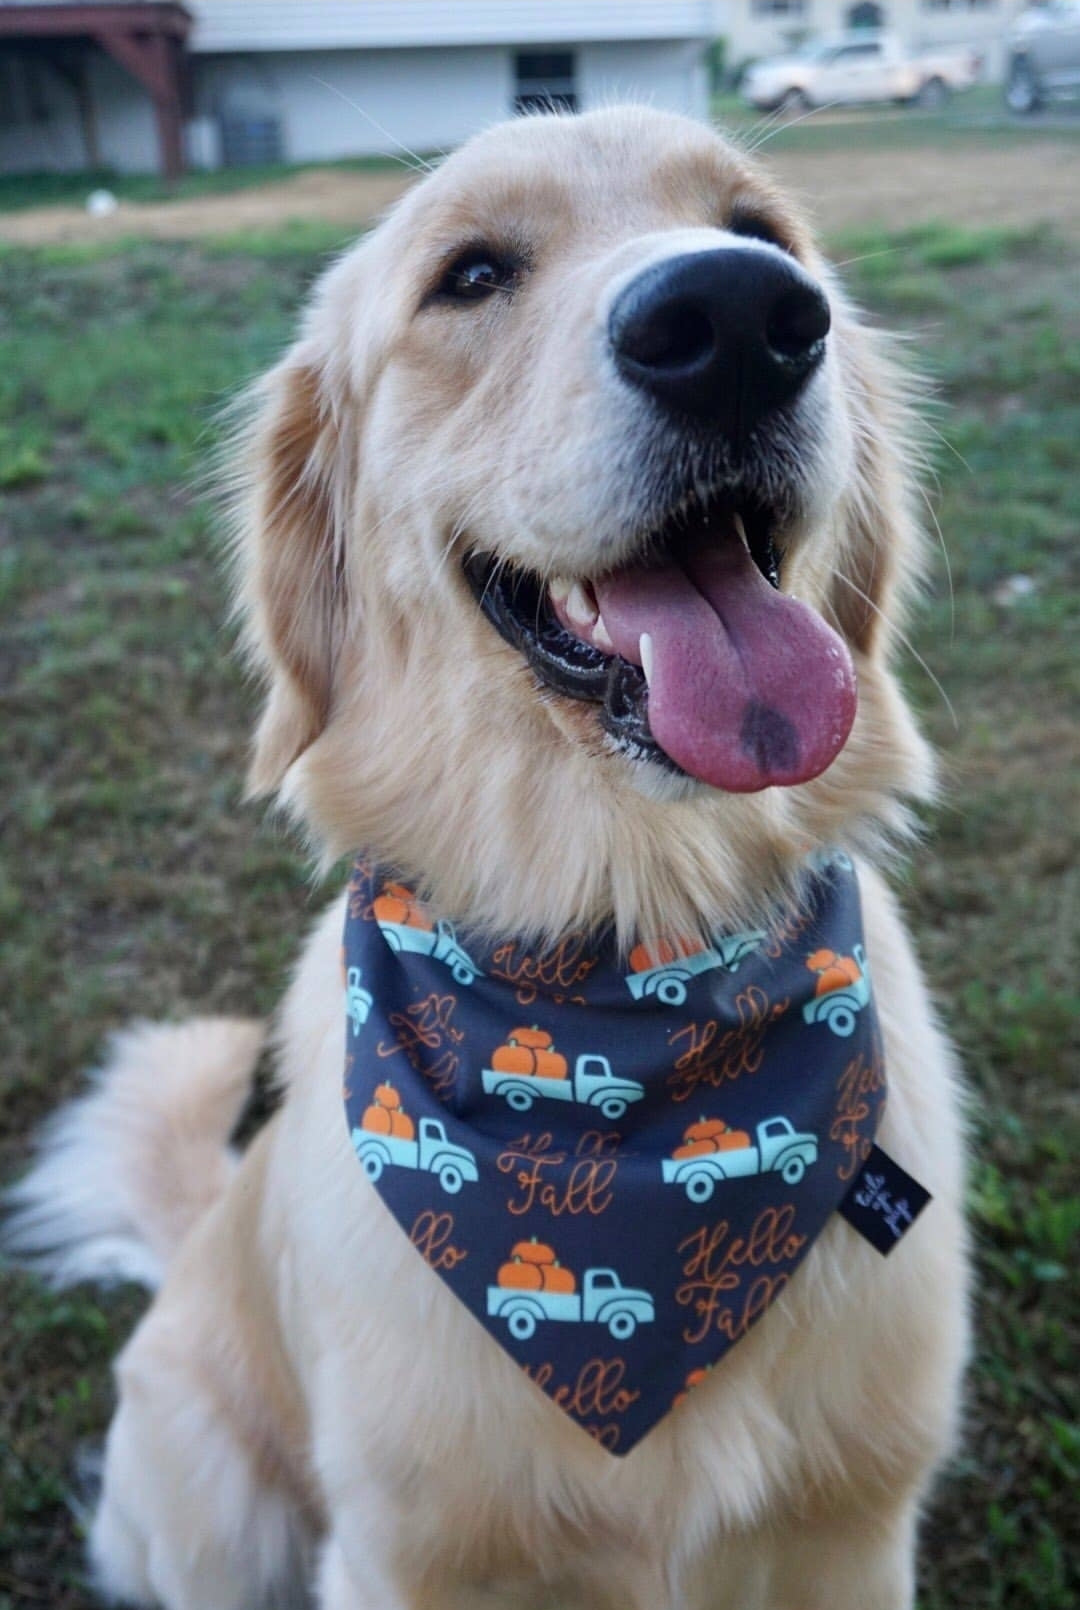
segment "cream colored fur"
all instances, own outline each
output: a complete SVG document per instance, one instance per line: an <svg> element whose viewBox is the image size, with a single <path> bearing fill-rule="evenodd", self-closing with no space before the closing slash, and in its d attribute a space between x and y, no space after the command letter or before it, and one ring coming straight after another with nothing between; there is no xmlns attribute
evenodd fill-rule
<svg viewBox="0 0 1080 1610"><path fill-rule="evenodd" d="M238 566L251 652L269 682L253 782L283 794L327 858L363 845L416 880L443 913L468 923L539 936L612 915L623 937L728 923L761 908L814 846L841 842L860 855L866 938L885 1042L890 1094L881 1140L934 1194L924 1218L886 1261L834 1218L786 1292L720 1366L625 1459L611 1458L544 1398L415 1255L356 1164L342 1117L341 902L331 906L309 939L275 1032L287 1100L228 1180L205 1159L183 1183L164 1169L146 1212L146 1239L168 1251L179 1218L190 1224L152 1308L118 1363L119 1396L92 1550L105 1589L168 1610L231 1610L314 1601L334 1610L911 1610L917 1514L933 1471L952 1444L967 1337L961 1151L954 1072L893 897L876 865L904 819L902 797L927 791L930 763L888 667L899 608L918 563L905 409L888 360L847 307L801 220L745 158L702 127L626 108L572 120L542 118L491 131L452 158L319 286L298 342L259 390L237 452ZM815 783L742 798L678 787L608 751L589 713L538 694L528 671L479 614L458 570L462 547L476 544L543 571L587 575L632 552L643 499L634 449L641 416L604 367L594 332L618 284L657 253L715 242L736 197L757 207L828 286L835 314L827 364L804 402L800 504L786 537L785 584L839 623L857 659L861 711L846 749ZM526 295L465 311L426 306L425 294L454 248L508 233L527 238L534 266ZM223 1133L207 1083L231 1084L214 1047L176 1041L177 1063L205 1096L207 1137ZM143 1156L137 1135L117 1169L126 1179Z"/></svg>

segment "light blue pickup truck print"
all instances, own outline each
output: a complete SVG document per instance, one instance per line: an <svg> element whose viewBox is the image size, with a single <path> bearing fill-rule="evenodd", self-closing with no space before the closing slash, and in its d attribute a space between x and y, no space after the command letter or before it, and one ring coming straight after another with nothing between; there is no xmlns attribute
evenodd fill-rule
<svg viewBox="0 0 1080 1610"><path fill-rule="evenodd" d="M430 956L448 966L456 983L463 986L471 985L482 972L458 941L453 925L441 918L432 929L380 921L378 925L390 948L399 952L413 952Z"/></svg>
<svg viewBox="0 0 1080 1610"><path fill-rule="evenodd" d="M757 1144L730 1150L703 1153L691 1157L662 1159L663 1182L683 1186L690 1201L701 1204L711 1199L717 1183L735 1178L778 1171L787 1185L797 1185L818 1158L818 1138L809 1132L797 1132L787 1117L775 1116L757 1124Z"/></svg>
<svg viewBox="0 0 1080 1610"><path fill-rule="evenodd" d="M596 1268L585 1272L582 1293L563 1293L492 1286L487 1287L487 1312L490 1317L504 1318L512 1336L523 1342L533 1336L539 1323L546 1321L568 1323L594 1322L604 1325L615 1340L624 1341L631 1337L639 1324L652 1322L655 1317L654 1299L647 1291L623 1287L614 1269Z"/></svg>
<svg viewBox="0 0 1080 1610"><path fill-rule="evenodd" d="M643 1099L645 1092L643 1084L615 1076L607 1058L597 1053L578 1056L571 1078L555 1079L515 1073L505 1073L489 1068L482 1069L482 1083L485 1093L502 1097L514 1111L527 1112L538 1098L570 1101L598 1108L605 1118L614 1121L622 1117L630 1104Z"/></svg>
<svg viewBox="0 0 1080 1610"><path fill-rule="evenodd" d="M352 1129L352 1142L358 1158L369 1180L378 1181L386 1167L400 1167L432 1173L437 1177L443 1190L452 1195L458 1193L465 1182L476 1183L479 1177L475 1155L468 1149L450 1142L441 1121L431 1118L421 1118L419 1126L419 1139L413 1140L372 1132L358 1126Z"/></svg>
<svg viewBox="0 0 1080 1610"><path fill-rule="evenodd" d="M351 1023L353 1034L357 1035L369 1016L373 1003L373 995L361 985L362 971L357 965L348 968L346 983L346 1007L348 1019Z"/></svg>
<svg viewBox="0 0 1080 1610"><path fill-rule="evenodd" d="M833 1033L842 1038L850 1037L856 1026L857 1015L869 1002L871 993L867 960L863 946L857 943L853 948L853 954L861 975L856 981L813 998L803 1006L804 1021L810 1025L824 1022Z"/></svg>
<svg viewBox="0 0 1080 1610"><path fill-rule="evenodd" d="M696 975L719 968L733 973L742 961L756 950L766 936L764 931L754 930L717 937L710 947L685 955L681 955L666 963L626 976L626 983L634 1000L655 996L663 1005L679 1006L685 1003L689 983Z"/></svg>
<svg viewBox="0 0 1080 1610"><path fill-rule="evenodd" d="M811 852L807 859L807 864L813 872L824 875L834 871L841 871L849 874L854 872L854 864L848 853L837 847L834 847Z"/></svg>

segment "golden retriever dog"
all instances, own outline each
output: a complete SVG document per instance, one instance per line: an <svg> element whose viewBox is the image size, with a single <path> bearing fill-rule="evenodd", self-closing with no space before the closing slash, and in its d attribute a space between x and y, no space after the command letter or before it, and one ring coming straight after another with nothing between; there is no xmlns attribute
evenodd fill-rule
<svg viewBox="0 0 1080 1610"><path fill-rule="evenodd" d="M840 847L856 864L889 1082L880 1142L933 1193L927 1213L886 1259L834 1214L789 1285L754 1327L625 1457L615 1457L544 1396L419 1257L364 1174L343 1123L342 896L313 928L273 1032L285 1101L242 1156L228 1144L263 1036L259 1024L208 1019L127 1032L93 1091L58 1117L15 1201L7 1243L59 1281L120 1274L160 1288L117 1366L118 1395L90 1548L104 1595L169 1610L240 1610L311 1603L328 1610L897 1610L913 1604L916 1525L932 1474L952 1445L968 1330L956 1075L883 868L908 828L907 801L930 792L933 767L890 668L905 603L921 564L905 391L877 334L861 326L799 212L749 158L704 126L650 109L614 108L584 115L528 117L481 134L432 172L317 285L295 344L244 403L230 453L240 605L267 695L253 750L252 789L279 795L325 861L365 850L453 924L545 942L606 925L622 945L760 921L795 885L809 855Z"/></svg>

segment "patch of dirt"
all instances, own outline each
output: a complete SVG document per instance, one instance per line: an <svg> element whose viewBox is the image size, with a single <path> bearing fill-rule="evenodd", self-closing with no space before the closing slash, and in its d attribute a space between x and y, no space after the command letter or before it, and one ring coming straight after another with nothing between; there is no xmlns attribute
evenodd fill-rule
<svg viewBox="0 0 1080 1610"><path fill-rule="evenodd" d="M1067 141L1035 140L1014 146L962 144L881 150L798 150L763 153L779 179L803 198L820 228L827 234L878 224L896 230L934 221L977 226L1028 227L1051 221L1063 232L1080 237L1080 185L1077 181L1077 146ZM79 206L48 206L0 216L0 240L27 245L98 241L135 235L157 239L189 239L272 229L294 220L315 220L359 229L369 224L413 182L410 173L352 173L335 169L315 170L239 192L160 203L123 202L106 218L92 218Z"/></svg>
<svg viewBox="0 0 1080 1610"><path fill-rule="evenodd" d="M935 221L970 227L1026 228L1050 222L1061 232L1080 238L1080 186L1076 143L1035 140L1016 146L953 144L881 151L779 151L767 162L780 181L803 199L816 222L826 235L873 224L899 230Z"/></svg>
<svg viewBox="0 0 1080 1610"><path fill-rule="evenodd" d="M352 173L334 169L311 169L291 178L225 194L151 203L121 201L113 214L93 218L81 207L67 205L32 208L0 216L0 240L23 245L96 242L132 236L153 239L196 239L273 229L293 221L315 221L361 227L370 223L412 183L412 174L404 169L391 173Z"/></svg>

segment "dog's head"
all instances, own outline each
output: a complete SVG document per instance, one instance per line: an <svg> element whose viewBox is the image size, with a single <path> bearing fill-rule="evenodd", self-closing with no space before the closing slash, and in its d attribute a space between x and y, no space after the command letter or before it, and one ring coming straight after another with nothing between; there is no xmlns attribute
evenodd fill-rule
<svg viewBox="0 0 1080 1610"><path fill-rule="evenodd" d="M332 855L363 845L425 886L451 914L518 929L553 931L614 915L624 932L716 922L762 895L810 848L895 816L895 795L926 783L926 756L885 667L898 602L914 558L904 414L888 362L853 317L799 214L745 157L704 127L650 110L622 108L583 116L527 118L485 133L448 160L322 280L296 345L264 383L242 453L239 549L252 648L270 683L252 770L259 791L280 785Z"/></svg>

